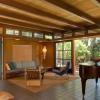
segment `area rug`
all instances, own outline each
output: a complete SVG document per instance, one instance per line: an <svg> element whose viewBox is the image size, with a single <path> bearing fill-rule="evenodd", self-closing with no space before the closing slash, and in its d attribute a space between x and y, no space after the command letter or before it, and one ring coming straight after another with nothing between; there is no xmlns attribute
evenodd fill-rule
<svg viewBox="0 0 100 100"><path fill-rule="evenodd" d="M62 84L66 82L68 82L72 80L76 79L76 77L72 75L65 76L67 75L63 76L58 76L51 73L47 73L46 75L45 73L44 80L43 78L41 86L26 86L26 81L24 77L19 77L7 80L13 84L17 85L18 86L26 89L30 91L35 93L46 90L47 89L51 87L57 85L55 86Z"/></svg>

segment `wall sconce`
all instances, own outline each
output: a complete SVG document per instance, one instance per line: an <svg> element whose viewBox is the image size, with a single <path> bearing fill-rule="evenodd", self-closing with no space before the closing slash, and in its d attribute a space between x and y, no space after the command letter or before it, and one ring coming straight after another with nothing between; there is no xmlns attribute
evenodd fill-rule
<svg viewBox="0 0 100 100"><path fill-rule="evenodd" d="M42 50L43 54L43 59L47 58L46 57L47 49L45 45Z"/></svg>

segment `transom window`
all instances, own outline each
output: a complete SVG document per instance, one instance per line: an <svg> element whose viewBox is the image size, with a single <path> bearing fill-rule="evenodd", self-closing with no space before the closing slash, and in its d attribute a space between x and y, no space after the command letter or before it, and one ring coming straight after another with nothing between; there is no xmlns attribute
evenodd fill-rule
<svg viewBox="0 0 100 100"><path fill-rule="evenodd" d="M34 38L43 38L43 33L34 33Z"/></svg>
<svg viewBox="0 0 100 100"><path fill-rule="evenodd" d="M19 30L15 29L11 29L7 28L6 30L6 34L9 35L19 35Z"/></svg>
<svg viewBox="0 0 100 100"><path fill-rule="evenodd" d="M45 34L45 39L52 40L52 35L48 34Z"/></svg>
<svg viewBox="0 0 100 100"><path fill-rule="evenodd" d="M32 37L32 32L26 31L22 31L22 36L28 37Z"/></svg>
<svg viewBox="0 0 100 100"><path fill-rule="evenodd" d="M55 33L54 35L54 39L57 39L62 38L62 34L60 33Z"/></svg>

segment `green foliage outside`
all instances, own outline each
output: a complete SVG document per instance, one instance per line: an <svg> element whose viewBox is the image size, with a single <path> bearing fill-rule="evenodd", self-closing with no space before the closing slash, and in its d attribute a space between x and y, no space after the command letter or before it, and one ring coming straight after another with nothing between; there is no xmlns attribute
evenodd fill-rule
<svg viewBox="0 0 100 100"><path fill-rule="evenodd" d="M100 38L86 38L88 39L75 40L75 48L76 62L77 66L78 64L79 63L91 60L91 59L100 58ZM58 60L57 61L60 59L62 63L63 61L63 60L67 59L71 59L71 42L58 42L60 43L56 43L56 57ZM57 63L59 62L55 62Z"/></svg>
<svg viewBox="0 0 100 100"><path fill-rule="evenodd" d="M91 53L88 49L88 48L85 43L81 40L76 40L76 58L77 62L76 60L77 63L82 62L83 62L89 59Z"/></svg>
<svg viewBox="0 0 100 100"><path fill-rule="evenodd" d="M76 48L75 52L76 50L76 62L78 65L78 63L91 60L91 59L100 58L100 38L87 38L89 39L76 40L75 42Z"/></svg>

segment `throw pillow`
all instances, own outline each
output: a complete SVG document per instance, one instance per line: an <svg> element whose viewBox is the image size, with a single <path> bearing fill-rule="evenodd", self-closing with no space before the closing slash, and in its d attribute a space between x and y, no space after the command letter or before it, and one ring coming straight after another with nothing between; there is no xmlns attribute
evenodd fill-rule
<svg viewBox="0 0 100 100"><path fill-rule="evenodd" d="M12 62L11 62L7 65L9 65L11 70L12 70L16 69L16 65Z"/></svg>
<svg viewBox="0 0 100 100"><path fill-rule="evenodd" d="M8 64L5 64L6 68L7 71L11 70Z"/></svg>

